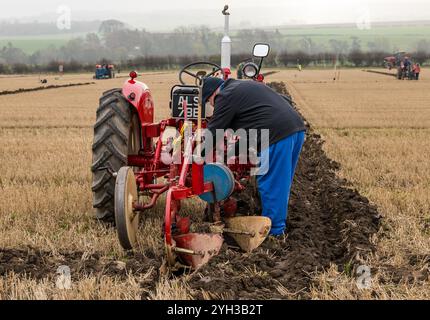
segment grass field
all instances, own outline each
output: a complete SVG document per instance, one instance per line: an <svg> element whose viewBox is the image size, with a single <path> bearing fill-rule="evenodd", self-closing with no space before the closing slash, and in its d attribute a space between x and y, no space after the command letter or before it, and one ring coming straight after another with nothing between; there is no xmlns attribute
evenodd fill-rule
<svg viewBox="0 0 430 320"><path fill-rule="evenodd" d="M0 48L8 45L10 42L14 47L22 49L26 54L32 54L39 50L47 49L50 47L54 47L58 48L66 44L70 39L78 37L85 36L85 34L76 34L51 35L29 36L4 37L0 37Z"/></svg>
<svg viewBox="0 0 430 320"><path fill-rule="evenodd" d="M157 252L163 246L159 236L162 205L149 215L141 227L140 251L146 255L132 259L120 249L114 230L103 226L92 219L91 194L91 147L95 114L100 94L107 89L121 86L124 79L99 81L89 86L48 90L0 97L0 240L0 248L49 251L53 269L64 257L63 252L71 252L69 257L79 271L82 264L88 264L87 258L96 255L92 272L74 276L72 290L58 290L50 277L13 273L0 277L0 299L139 299L143 297L151 299L192 298L186 276L170 281L158 274L155 266L142 270L138 268L123 277L98 271L100 267L120 268L123 263L150 260L150 252ZM330 157L341 163L340 175L377 205L383 217L383 227L372 239L377 249L373 255L361 257L372 270L372 287L366 291L357 289L355 278L334 267L314 275L314 282L309 297L321 299L338 298L430 298L429 268L430 226L430 163L427 158L430 153L430 97L427 70L423 71L423 80L418 82L398 81L390 77L353 70L341 71L341 81L334 83L332 71L283 71L271 76L269 80L286 81L301 112L326 141L325 149ZM168 106L170 87L177 82L177 73L143 74L142 80L150 86L156 102L156 119L163 119L169 114ZM0 91L34 86L38 76L0 78ZM68 80L80 82L92 81L92 74L67 76ZM278 290L288 299L300 297L280 286ZM255 265L247 270L250 277L262 274ZM147 282L156 283L150 291L145 290ZM201 296L209 298L211 294L203 291Z"/></svg>
<svg viewBox="0 0 430 320"><path fill-rule="evenodd" d="M326 142L325 149L331 158L341 163L342 167L340 174L350 182L379 207L383 216L383 227L377 238L377 253L367 262L372 269L374 280L373 291L355 291L355 283L346 277L335 273L321 275L321 286L314 290L315 298L429 298L429 253L430 241L429 234L430 202L430 163L427 158L430 153L430 111L429 107L430 97L427 87L430 81L424 78L422 82L409 82L399 81L380 75L361 73L357 71L342 71L340 83L330 82L331 74L326 71L311 71L288 81L300 110L323 136ZM321 292L321 288L331 288Z"/></svg>
<svg viewBox="0 0 430 320"><path fill-rule="evenodd" d="M68 39L53 39L47 38L43 39L23 38L12 38L6 39L2 38L4 39L0 39L0 47L6 46L10 43L15 47L23 50L26 54L31 54L37 51L46 49L52 46L58 48L64 45L68 42Z"/></svg>
<svg viewBox="0 0 430 320"><path fill-rule="evenodd" d="M91 158L92 129L99 97L102 92L116 86L121 86L124 79L98 81L94 86L48 90L0 97L1 122L0 127L0 168L5 171L0 180L2 196L0 202L0 247L18 248L29 246L46 250L54 254L64 250L76 250L80 252L102 252L106 257L127 259L118 245L114 230L105 228L92 219L91 196L90 188L91 180L90 162ZM135 293L130 282L119 284L117 279L91 275L80 278L76 290L61 292L52 288L51 284L47 282L38 283L34 280L10 275L10 277L0 279L0 298L38 298L37 291L50 298L139 298L141 292L139 284L143 279L130 275L130 281L135 282ZM155 94L161 104L167 106L168 96L167 84L174 83L174 74L168 76L173 81L166 81L166 75L154 75L148 78ZM32 87L38 77L31 76L18 79L17 85ZM72 80L92 81L92 73L68 77ZM159 108L159 118L166 114L167 107ZM8 81L17 81L15 77ZM158 232L151 232L155 237ZM6 81L10 90L10 82Z"/></svg>
<svg viewBox="0 0 430 320"><path fill-rule="evenodd" d="M375 43L378 50L389 51L416 51L418 41L429 38L430 34L430 23L418 23L414 25L385 24L387 25L370 25L370 29L361 29L354 25L348 26L329 26L289 27L281 26L277 28L268 28L268 30L278 30L284 39L294 43L303 47L302 41L306 39L311 42L313 46L324 47L326 51L331 49L329 45L329 40L345 41L351 46L353 37L359 38L362 50L374 50L374 48L369 46L369 43ZM304 49L307 49L305 44Z"/></svg>
<svg viewBox="0 0 430 320"><path fill-rule="evenodd" d="M304 38L310 39L317 44L327 44L332 39L342 41L346 41L351 44L353 37L357 37L361 42L362 48L365 50L369 49L368 42L380 42L384 40L388 41L390 47L382 49L395 51L400 50L411 51L416 50L416 45L419 40L426 39L430 36L430 25L400 26L392 25L394 26L370 26L370 29L361 29L357 27L326 27L322 26L317 28L312 27L306 28L280 28L279 30L287 39L294 40L300 40Z"/></svg>

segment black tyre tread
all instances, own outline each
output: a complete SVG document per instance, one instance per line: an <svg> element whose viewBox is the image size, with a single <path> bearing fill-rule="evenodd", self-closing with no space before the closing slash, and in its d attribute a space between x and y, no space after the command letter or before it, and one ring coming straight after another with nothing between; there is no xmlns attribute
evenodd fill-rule
<svg viewBox="0 0 430 320"><path fill-rule="evenodd" d="M127 144L128 142L128 136L127 136L121 131L120 131L118 127L112 125L112 123L108 123L108 125L114 134L118 136L123 142Z"/></svg>
<svg viewBox="0 0 430 320"><path fill-rule="evenodd" d="M115 114L116 113L112 110L104 114L104 116L97 119L95 124L94 127L95 130L99 127L104 124L112 118Z"/></svg>
<svg viewBox="0 0 430 320"><path fill-rule="evenodd" d="M102 194L102 197L99 198L94 200L93 206L98 209L106 207L111 201L113 198L113 194L111 194L107 184L106 184Z"/></svg>
<svg viewBox="0 0 430 320"><path fill-rule="evenodd" d="M115 88L113 89L108 90L104 92L103 91L102 97L103 97L110 94L117 92L122 92L122 89L120 88Z"/></svg>
<svg viewBox="0 0 430 320"><path fill-rule="evenodd" d="M110 151L106 150L102 155L103 156L99 157L95 162L94 161L91 167L91 170L93 173L103 167L112 168L112 167L108 160L112 154Z"/></svg>
<svg viewBox="0 0 430 320"><path fill-rule="evenodd" d="M103 222L114 223L114 203L115 179L110 172L118 172L120 168L127 165L128 147L128 143L130 124L132 117L132 111L128 102L121 94L121 89L113 89L105 92L101 98L94 127L94 138L92 147L93 155L93 159L91 169L93 173L92 192L93 190L93 206L96 210L96 217Z"/></svg>
<svg viewBox="0 0 430 320"><path fill-rule="evenodd" d="M110 180L111 176L110 172L104 171L104 174L100 175L100 177L98 177L98 180L94 180L92 186L92 191L95 192L103 188L106 183Z"/></svg>
<svg viewBox="0 0 430 320"><path fill-rule="evenodd" d="M120 149L111 142L113 141L107 141L105 144L105 145L109 150L114 157L123 163L126 164L127 160L127 149L124 154L121 150L118 150ZM115 168L112 169L116 169L116 166Z"/></svg>

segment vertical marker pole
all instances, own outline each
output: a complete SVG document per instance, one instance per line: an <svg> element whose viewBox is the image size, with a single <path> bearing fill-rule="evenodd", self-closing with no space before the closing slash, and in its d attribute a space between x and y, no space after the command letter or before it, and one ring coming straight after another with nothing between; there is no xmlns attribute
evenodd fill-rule
<svg viewBox="0 0 430 320"><path fill-rule="evenodd" d="M224 8L223 12L222 12L225 17L224 36L222 39L221 46L221 67L223 68L227 68L231 69L231 47L232 41L229 35L229 25L230 13L226 11L228 10L228 6L227 4Z"/></svg>

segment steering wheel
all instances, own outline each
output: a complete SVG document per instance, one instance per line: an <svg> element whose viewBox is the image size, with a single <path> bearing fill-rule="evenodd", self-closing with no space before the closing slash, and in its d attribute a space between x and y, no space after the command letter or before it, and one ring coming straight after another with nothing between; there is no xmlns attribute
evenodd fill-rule
<svg viewBox="0 0 430 320"><path fill-rule="evenodd" d="M181 83L181 84L186 85L186 83L183 79L183 75L186 74L196 79L196 84L199 85L203 79L204 78L212 76L218 72L222 72L221 73L224 79L225 77L225 73L223 69L218 65L214 63L201 61L202 62L197 62L189 64L182 68L179 73L179 79ZM205 65L210 67L213 68L213 71L207 75L205 71L200 71L196 73L191 72L189 69L195 66L199 66L200 65L202 66Z"/></svg>

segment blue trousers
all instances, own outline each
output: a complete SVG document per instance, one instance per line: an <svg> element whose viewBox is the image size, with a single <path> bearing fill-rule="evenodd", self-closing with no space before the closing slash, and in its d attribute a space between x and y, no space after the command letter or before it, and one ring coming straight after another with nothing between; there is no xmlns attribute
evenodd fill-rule
<svg viewBox="0 0 430 320"><path fill-rule="evenodd" d="M257 175L257 182L262 204L262 215L270 218L272 222L272 228L270 234L275 235L279 235L283 234L285 230L289 199L291 187L293 180L295 171L301 150L304 143L305 136L305 132L303 131L291 135L263 150L260 155L260 175Z"/></svg>

